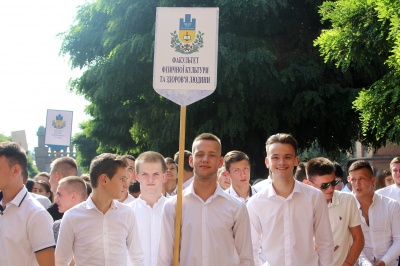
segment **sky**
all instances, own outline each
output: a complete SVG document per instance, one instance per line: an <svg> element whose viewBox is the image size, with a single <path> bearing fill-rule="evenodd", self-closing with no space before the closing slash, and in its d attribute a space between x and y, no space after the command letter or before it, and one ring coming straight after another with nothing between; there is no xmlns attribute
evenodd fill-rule
<svg viewBox="0 0 400 266"><path fill-rule="evenodd" d="M10 1L0 1L0 133L10 137L12 131L25 130L29 150L34 150L38 143L36 134L39 127L46 124L47 109L64 110L73 111L73 117L72 136L80 132L79 124L91 118L83 112L88 103L83 96L70 92L67 85L70 78L78 77L82 74L80 70L72 70L68 62L68 58L59 55L61 41L56 35L67 30L73 23L78 6L83 4L85 0L14 0Z"/></svg>

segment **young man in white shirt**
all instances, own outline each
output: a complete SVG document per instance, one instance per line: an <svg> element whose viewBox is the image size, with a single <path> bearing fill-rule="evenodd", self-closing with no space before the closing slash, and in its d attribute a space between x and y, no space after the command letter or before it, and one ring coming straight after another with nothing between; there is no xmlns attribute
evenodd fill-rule
<svg viewBox="0 0 400 266"><path fill-rule="evenodd" d="M134 210L139 231L139 236L144 254L144 266L155 266L157 260L160 237L161 225L161 218L163 207L167 199L167 198L162 195L163 187L167 179L166 172L166 164L163 156L156 152L148 151L139 155L136 160L136 179L140 184L141 195L134 201L128 205Z"/></svg>
<svg viewBox="0 0 400 266"><path fill-rule="evenodd" d="M378 190L376 192L377 194L385 196L393 199L400 203L400 157L397 157L393 158L390 164L390 168L394 184Z"/></svg>
<svg viewBox="0 0 400 266"><path fill-rule="evenodd" d="M351 266L355 264L364 246L364 238L361 226L361 221L357 211L357 207L355 199L352 194L338 191L334 188L343 180L341 178L336 179L335 173L336 173L334 164L327 158L320 157L309 160L306 164L306 171L307 179L303 182L320 190L324 195L328 206L331 229L332 229L335 247L334 256L334 265L340 266L344 265Z"/></svg>
<svg viewBox="0 0 400 266"><path fill-rule="evenodd" d="M0 265L5 265L54 266L54 239L52 230L52 219L49 214L37 200L32 197L23 184L23 176L27 171L27 160L25 152L15 142L0 142L0 189L2 193L0 200Z"/></svg>
<svg viewBox="0 0 400 266"><path fill-rule="evenodd" d="M128 180L127 179L128 187L129 188L130 182L131 184L135 179L135 157L131 155L123 155L122 157L126 159L128 165L126 171L127 171L127 175L126 173ZM130 204L129 203L134 201L136 199L129 193L129 189L128 189L127 190L123 193L123 197L119 199L119 202L126 204Z"/></svg>
<svg viewBox="0 0 400 266"><path fill-rule="evenodd" d="M246 153L239 151L235 150L227 153L224 157L225 166L230 175L232 184L225 192L239 199L244 202L247 202L251 196L253 196L257 191L251 187L250 182L250 175L251 171L250 166L250 160Z"/></svg>
<svg viewBox="0 0 400 266"><path fill-rule="evenodd" d="M266 188L250 198L247 207L251 222L254 258L256 265L278 265L282 266L297 265L321 265L326 266L333 265L333 256L334 246L327 205L323 194L315 188L294 180L294 169L298 164L299 160L297 154L297 142L290 134L277 134L269 137L266 143L267 158L266 156L265 163L270 172L272 182Z"/></svg>
<svg viewBox="0 0 400 266"><path fill-rule="evenodd" d="M181 238L179 256L180 265L202 266L207 265L227 265L231 266L246 265L254 265L251 247L251 239L249 219L245 204L224 192L217 184L217 172L224 162L221 153L221 143L218 137L209 133L204 133L195 138L192 147L192 155L189 160L190 164L194 169L194 179L192 184L183 191L182 202L182 213ZM164 207L159 253L157 265L162 266L173 266L173 250L175 237L176 195L167 201Z"/></svg>
<svg viewBox="0 0 400 266"><path fill-rule="evenodd" d="M60 180L55 198L55 203L57 204L59 212L64 214L68 210L87 199L87 190L85 182L81 177L75 176L70 176L64 178ZM58 235L61 222L61 219L54 221L53 225L53 229L55 241L57 244Z"/></svg>
<svg viewBox="0 0 400 266"><path fill-rule="evenodd" d="M50 178L49 180L51 187L51 191L55 194L58 186L58 182L63 178L70 176L78 176L78 169L77 164L75 159L71 157L61 157L54 160L51 164ZM52 205L47 208L47 210L53 218L53 220L58 220L62 218L63 214L59 213L57 204L53 203Z"/></svg>
<svg viewBox="0 0 400 266"><path fill-rule="evenodd" d="M177 186L178 173L178 169L177 165L173 159L169 157L167 157L166 159L165 157L166 169L167 180L166 183L164 185L165 190L164 188L166 194L163 195L171 195L176 188Z"/></svg>
<svg viewBox="0 0 400 266"><path fill-rule="evenodd" d="M183 190L189 186L193 181L194 177L193 176L193 167L190 165L189 160L190 156L192 156L192 154L190 151L186 150L184 152L184 165L183 170L184 168L183 179L182 190ZM175 162L178 166L179 168L178 162L179 164L179 150L174 156L174 160ZM178 194L177 193L177 186L171 194L171 196Z"/></svg>
<svg viewBox="0 0 400 266"><path fill-rule="evenodd" d="M350 166L348 170L349 174L348 181L352 183L353 192L356 198L359 210L359 214L361 218L361 226L364 234L365 244L357 264L364 266L397 266L397 259L400 253L400 227L398 224L400 220L400 204L394 200L388 198L374 193L374 189L375 179L372 168L367 161L355 161Z"/></svg>
<svg viewBox="0 0 400 266"><path fill-rule="evenodd" d="M139 233L134 212L130 207L117 201L119 200L128 187L126 172L127 162L123 157L113 154L107 153L103 153L92 160L90 167L90 179L93 190L87 200L76 206L65 213L61 223L55 255L56 259L56 264L60 266L68 266L73 257L76 265L116 265L121 266L132 265L143 265L143 253L140 244L136 238Z"/></svg>

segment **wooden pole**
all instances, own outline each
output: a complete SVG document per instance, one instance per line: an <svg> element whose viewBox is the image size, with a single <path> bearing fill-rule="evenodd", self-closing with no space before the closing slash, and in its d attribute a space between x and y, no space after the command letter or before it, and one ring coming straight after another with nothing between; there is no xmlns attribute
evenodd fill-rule
<svg viewBox="0 0 400 266"><path fill-rule="evenodd" d="M182 210L182 187L184 175L184 160L185 140L186 118L186 106L181 106L180 123L179 151L178 172L177 196L176 209L175 231L174 246L174 266L179 266L181 232Z"/></svg>

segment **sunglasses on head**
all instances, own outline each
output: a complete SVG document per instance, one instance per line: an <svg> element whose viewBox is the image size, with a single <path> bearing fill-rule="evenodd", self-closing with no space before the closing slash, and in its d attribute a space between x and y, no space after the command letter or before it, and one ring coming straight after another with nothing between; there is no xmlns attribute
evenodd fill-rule
<svg viewBox="0 0 400 266"><path fill-rule="evenodd" d="M326 190L325 189L329 188L330 184L331 185L334 187L338 185L341 181L342 180L336 179L330 182L324 183L321 184L320 189Z"/></svg>

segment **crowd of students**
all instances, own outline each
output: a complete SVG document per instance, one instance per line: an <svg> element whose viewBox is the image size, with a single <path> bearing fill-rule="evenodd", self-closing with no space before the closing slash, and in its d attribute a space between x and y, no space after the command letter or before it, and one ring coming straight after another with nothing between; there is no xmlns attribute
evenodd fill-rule
<svg viewBox="0 0 400 266"><path fill-rule="evenodd" d="M0 142L0 265L132 265L161 266L172 265L177 258L180 265L224 266L237 265L362 265L397 266L400 253L400 226L396 224L400 219L400 157L394 158L390 164L391 178L382 177L387 186L379 189L371 165L366 161L354 161L348 169L348 184L341 189L343 173L339 165L322 156L305 162L299 162L296 140L289 134L277 134L270 136L266 142L266 166L269 170L269 178L250 186L250 158L243 152L234 150L223 156L221 142L213 133L202 133L193 140L192 152L184 151L181 232L175 233L179 152L171 159L153 151L144 152L137 157L107 153L100 154L91 161L89 174L79 176L76 161L69 157L58 158L51 165L50 173L41 173L28 181L26 153L14 142ZM174 242L177 235L181 243L176 257L174 257Z"/></svg>

